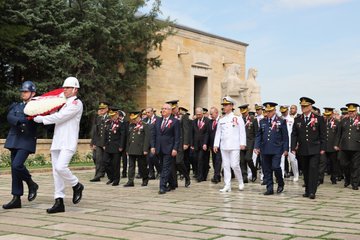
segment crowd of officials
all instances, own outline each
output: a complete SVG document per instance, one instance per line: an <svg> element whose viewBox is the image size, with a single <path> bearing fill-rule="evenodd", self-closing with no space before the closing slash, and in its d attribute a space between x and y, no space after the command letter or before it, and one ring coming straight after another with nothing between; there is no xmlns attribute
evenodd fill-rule
<svg viewBox="0 0 360 240"><path fill-rule="evenodd" d="M107 177L106 185L118 186L121 178L128 178L123 187L134 187L134 178L142 178L141 186L147 186L149 180L160 178L159 194L164 194L179 187L178 179L183 180L186 188L190 186L192 176L197 182L208 181L211 161L213 170L212 183L217 184L223 180L224 185L220 192L231 192L231 179L236 177L239 191L244 190L245 183L254 182L260 177L261 184L266 186L265 196L283 192L285 185L284 178L290 178L294 181L299 181L299 176L303 175L305 191L303 197L315 199L318 186L324 183L325 172L329 175L332 185L344 180L344 187L350 186L354 190L358 190L360 177L360 124L359 105L351 102L341 109L341 115L333 108L325 107L323 114L314 106L315 101L307 97L300 98L301 112L298 113L296 105L280 107L277 115L277 103L269 102L255 106L256 112L251 112L248 104L238 106L241 116L233 114L237 103L230 97L225 95L221 103L221 111L212 106L209 111L202 107L197 107L192 118L187 109L179 106L179 100L169 101L163 104L158 117L154 108L150 107L140 111L129 112L128 120L126 114L117 107L111 106L106 102L100 102L92 130L91 146L96 170L91 182L100 182L102 177ZM81 101L77 96L80 85L76 77L67 77L63 84L63 97L67 100L57 111L32 117L25 115L24 109L36 94L35 83L25 80L20 89L21 101L10 106L7 118L10 128L4 147L11 151L11 168L12 178L11 193L13 197L11 201L3 205L4 209L22 208L21 197L24 193L23 181L28 185L28 201L35 200L39 186L32 177L24 164L29 154L35 152L37 139L36 132L38 124L55 124L54 134L50 151L54 178L54 205L46 210L48 214L64 212L65 185L71 185L73 192L72 202L76 204L80 202L84 186L68 167L72 157L76 152L83 106ZM38 99L39 108L46 108L45 103ZM278 188L274 191L274 175Z"/></svg>
<svg viewBox="0 0 360 240"><path fill-rule="evenodd" d="M96 182L107 175L107 184L118 186L121 178L127 178L124 187L134 187L134 178L142 178L142 186L146 186L149 180L160 178L159 195L178 188L178 179L185 179L185 188L190 186L192 176L197 182L208 181L209 169L213 168L211 182L220 183L223 176L224 186L220 191L225 192L231 191L231 178L237 177L239 190L244 190L244 183L255 182L260 177L260 183L266 186L265 196L274 194L274 175L277 183L276 193L281 193L284 189L284 177L296 181L303 175L305 191L304 196L314 200L318 185L323 184L325 174L329 174L332 185L344 180L344 187L351 185L353 190L358 190L360 170L360 118L358 114L358 104L350 103L341 109L341 114L333 108L325 107L323 113L314 106L315 101L306 97L300 98L301 112L298 112L296 105L289 106L281 105L277 114L276 103L269 102L255 106L255 112L250 111L250 106L246 104L239 106L241 117L233 113L236 103L231 97L223 97L221 112L215 106L209 109L196 107L193 117L186 108L179 106L179 100L165 102L158 117L155 109L151 107L126 114L118 108L110 105L106 102L100 102L97 116L93 124L91 145L96 170L95 175L91 182Z"/></svg>

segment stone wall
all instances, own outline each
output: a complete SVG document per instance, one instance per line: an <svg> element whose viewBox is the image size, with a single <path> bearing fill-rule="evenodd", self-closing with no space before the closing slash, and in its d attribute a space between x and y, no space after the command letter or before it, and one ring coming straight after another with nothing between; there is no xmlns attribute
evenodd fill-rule
<svg viewBox="0 0 360 240"><path fill-rule="evenodd" d="M188 108L192 114L196 103L201 104L201 107L221 106L221 83L224 79L226 70L229 64L240 64L240 70L239 78L245 81L245 72L246 50L247 44L213 35L185 27L177 26L175 35L168 37L163 43L161 51L151 52L150 56L159 56L162 60L162 64L160 68L148 70L147 81L146 86L139 90L136 97L138 103L140 107L151 106L160 109L164 101L178 99L180 100L179 105ZM206 79L205 84L198 85L199 89L195 89L195 79ZM201 90L201 96L196 99L194 92ZM201 99L200 103L197 99Z"/></svg>
<svg viewBox="0 0 360 240"><path fill-rule="evenodd" d="M37 142L36 154L43 154L48 160L50 157L50 148L52 140L50 139L38 139ZM79 139L78 147L77 150L78 154L82 156L87 154L91 152L90 145L90 139ZM8 152L8 150L4 148L5 139L0 139L0 153Z"/></svg>

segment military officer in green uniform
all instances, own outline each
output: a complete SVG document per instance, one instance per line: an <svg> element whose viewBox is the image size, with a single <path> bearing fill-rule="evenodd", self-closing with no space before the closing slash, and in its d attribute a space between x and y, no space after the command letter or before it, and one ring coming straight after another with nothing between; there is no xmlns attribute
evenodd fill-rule
<svg viewBox="0 0 360 240"><path fill-rule="evenodd" d="M106 102L100 102L98 108L98 114L95 119L92 131L91 147L94 151L95 156L94 161L95 159L95 174L94 178L89 181L92 182L99 182L101 177L104 177L105 173L104 154L104 150L103 148L105 144L105 127L106 123L109 119L108 113L109 107L108 109L109 104Z"/></svg>
<svg viewBox="0 0 360 240"><path fill-rule="evenodd" d="M135 169L135 163L137 160L138 164L139 172L142 177L142 186L147 186L149 179L146 158L149 152L150 146L150 126L141 120L141 112L131 112L129 117L130 119L130 123L128 128L126 152L129 156L128 181L123 187L134 187Z"/></svg>
<svg viewBox="0 0 360 240"><path fill-rule="evenodd" d="M337 152L335 149L335 144L337 133L339 126L339 120L335 119L334 114L334 108L326 107L325 106L323 116L324 114L324 120L326 128L326 143L325 154L321 156L320 161L319 170L319 184L323 184L324 180L325 171L328 163L330 167L330 173L331 177L330 179L332 184L337 184L337 178L340 174L339 175L340 167L339 162L337 158Z"/></svg>
<svg viewBox="0 0 360 240"><path fill-rule="evenodd" d="M335 149L342 151L341 165L345 174L345 179L344 188L351 184L353 190L358 190L360 174L360 117L357 110L359 105L355 103L347 103L348 116L341 120L337 136L336 144Z"/></svg>

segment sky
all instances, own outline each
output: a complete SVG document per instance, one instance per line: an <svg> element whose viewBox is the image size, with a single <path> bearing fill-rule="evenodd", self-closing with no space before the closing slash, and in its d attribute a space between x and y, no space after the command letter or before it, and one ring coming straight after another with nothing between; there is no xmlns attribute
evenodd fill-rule
<svg viewBox="0 0 360 240"><path fill-rule="evenodd" d="M360 103L360 0L214 0L162 0L162 17L167 17L179 24L249 44L246 56L246 71L253 66L259 70L257 80L261 87L262 102L271 101L281 104L298 104L300 97L305 96L315 99L317 107L332 107L339 108L350 102Z"/></svg>

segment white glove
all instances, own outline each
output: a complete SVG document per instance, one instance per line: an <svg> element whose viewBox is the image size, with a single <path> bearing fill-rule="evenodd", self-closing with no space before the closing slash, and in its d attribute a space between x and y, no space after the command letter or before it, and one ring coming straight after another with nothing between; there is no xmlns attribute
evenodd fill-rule
<svg viewBox="0 0 360 240"><path fill-rule="evenodd" d="M43 121L43 116L36 116L33 120L37 123L42 123Z"/></svg>

